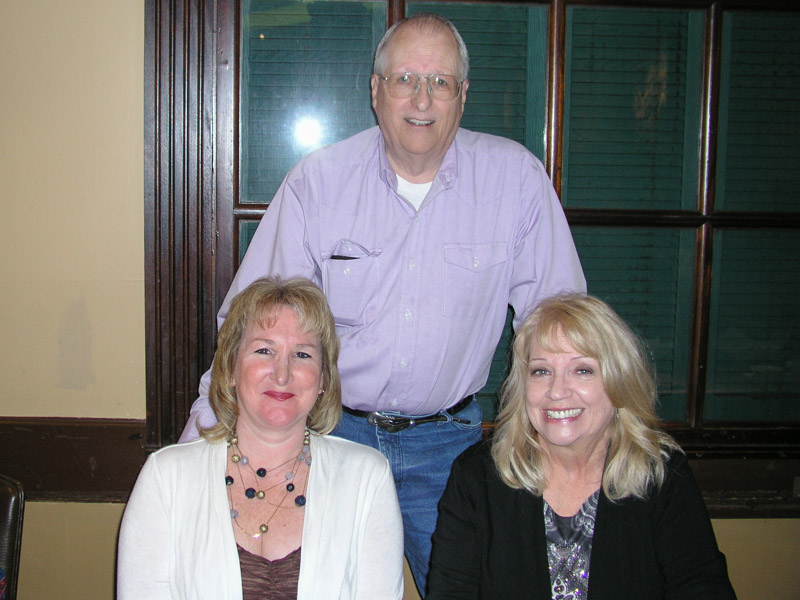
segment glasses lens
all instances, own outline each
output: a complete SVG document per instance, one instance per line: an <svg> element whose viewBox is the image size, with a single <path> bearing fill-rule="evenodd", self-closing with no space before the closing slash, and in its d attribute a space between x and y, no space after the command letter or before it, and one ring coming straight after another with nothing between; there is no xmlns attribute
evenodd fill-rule
<svg viewBox="0 0 800 600"><path fill-rule="evenodd" d="M449 100L454 98L458 92L458 81L453 75L433 75L429 77L429 87L431 95L435 98L443 100Z"/></svg>
<svg viewBox="0 0 800 600"><path fill-rule="evenodd" d="M391 73L387 78L388 91L393 97L400 98L405 98L414 95L418 84L418 77L410 73L398 73Z"/></svg>
<svg viewBox="0 0 800 600"><path fill-rule="evenodd" d="M452 100L459 92L459 83L456 77L451 75L434 75L424 76L412 73L395 72L391 74L386 78L389 94L396 98L407 98L413 96L421 85L427 84L428 91L433 98L441 100Z"/></svg>

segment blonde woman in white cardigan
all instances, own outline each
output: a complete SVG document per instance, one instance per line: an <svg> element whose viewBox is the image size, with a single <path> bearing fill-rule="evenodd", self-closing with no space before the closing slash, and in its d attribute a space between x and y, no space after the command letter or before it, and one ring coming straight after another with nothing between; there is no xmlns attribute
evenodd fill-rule
<svg viewBox="0 0 800 600"><path fill-rule="evenodd" d="M336 363L339 347L331 315L322 292L306 279L259 279L237 296L219 334L212 374L211 401L219 422L193 442L166 447L150 456L140 474L125 511L119 540L117 587L119 600L149 598L304 599L401 599L403 594L402 569L403 553L402 522L389 463L378 451L328 435L341 415L340 386Z"/></svg>

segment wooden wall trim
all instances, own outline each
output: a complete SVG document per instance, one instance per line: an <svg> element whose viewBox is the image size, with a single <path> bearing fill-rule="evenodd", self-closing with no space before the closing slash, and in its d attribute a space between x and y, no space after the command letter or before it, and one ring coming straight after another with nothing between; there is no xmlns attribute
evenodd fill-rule
<svg viewBox="0 0 800 600"><path fill-rule="evenodd" d="M145 444L145 422L140 420L51 418L0 418L0 471L22 482L28 501L125 502L147 455ZM712 518L800 518L800 456L765 455L763 459L686 449ZM488 438L493 428L487 423L483 431Z"/></svg>
<svg viewBox="0 0 800 600"><path fill-rule="evenodd" d="M144 112L145 166L145 286L147 447L153 449L174 442L185 424L190 405L196 399L199 377L212 360L215 326L216 199L215 161L216 149L215 25L217 14L215 0L145 0L145 108Z"/></svg>
<svg viewBox="0 0 800 600"><path fill-rule="evenodd" d="M20 481L23 486L27 500L91 502L122 502L126 501L146 456L145 447L145 421L139 420L53 418L6 418L0 418L0 472Z"/></svg>

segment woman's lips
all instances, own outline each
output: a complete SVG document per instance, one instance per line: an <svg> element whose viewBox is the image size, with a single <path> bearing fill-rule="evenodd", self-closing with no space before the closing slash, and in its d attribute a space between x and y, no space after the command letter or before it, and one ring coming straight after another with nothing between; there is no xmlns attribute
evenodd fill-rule
<svg viewBox="0 0 800 600"><path fill-rule="evenodd" d="M270 397L280 401L284 401L289 399L295 395L289 392L267 391L265 394Z"/></svg>

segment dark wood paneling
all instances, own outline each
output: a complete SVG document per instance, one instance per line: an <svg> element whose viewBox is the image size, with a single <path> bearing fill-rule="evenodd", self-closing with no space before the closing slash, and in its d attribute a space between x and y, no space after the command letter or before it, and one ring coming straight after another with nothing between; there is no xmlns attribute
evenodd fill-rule
<svg viewBox="0 0 800 600"><path fill-rule="evenodd" d="M47 500L93 502L125 502L145 459L145 422L139 420L32 418L1 418L0 423L0 472L19 480L23 485L27 500Z"/></svg>
<svg viewBox="0 0 800 600"><path fill-rule="evenodd" d="M103 419L3 418L0 422L0 471L22 482L28 501L125 502L146 457L144 421ZM728 452L702 450L686 442L687 453L712 516L741 518L800 517L800 498L796 489L800 480L800 457L790 452L776 453L770 449L760 458L744 455L731 446ZM488 423L484 430L487 437L493 428Z"/></svg>
<svg viewBox="0 0 800 600"><path fill-rule="evenodd" d="M716 458L700 453L687 452L691 467L700 486L710 514L715 518L800 518L800 499L797 488L800 481L800 459L775 458L727 457Z"/></svg>
<svg viewBox="0 0 800 600"><path fill-rule="evenodd" d="M215 219L216 95L215 79L216 3L212 1L147 0L145 15L145 109L144 113L145 165L145 260L147 447L153 449L175 441L185 423L191 403L196 399L199 377L213 358L216 300L214 296L217 228Z"/></svg>

